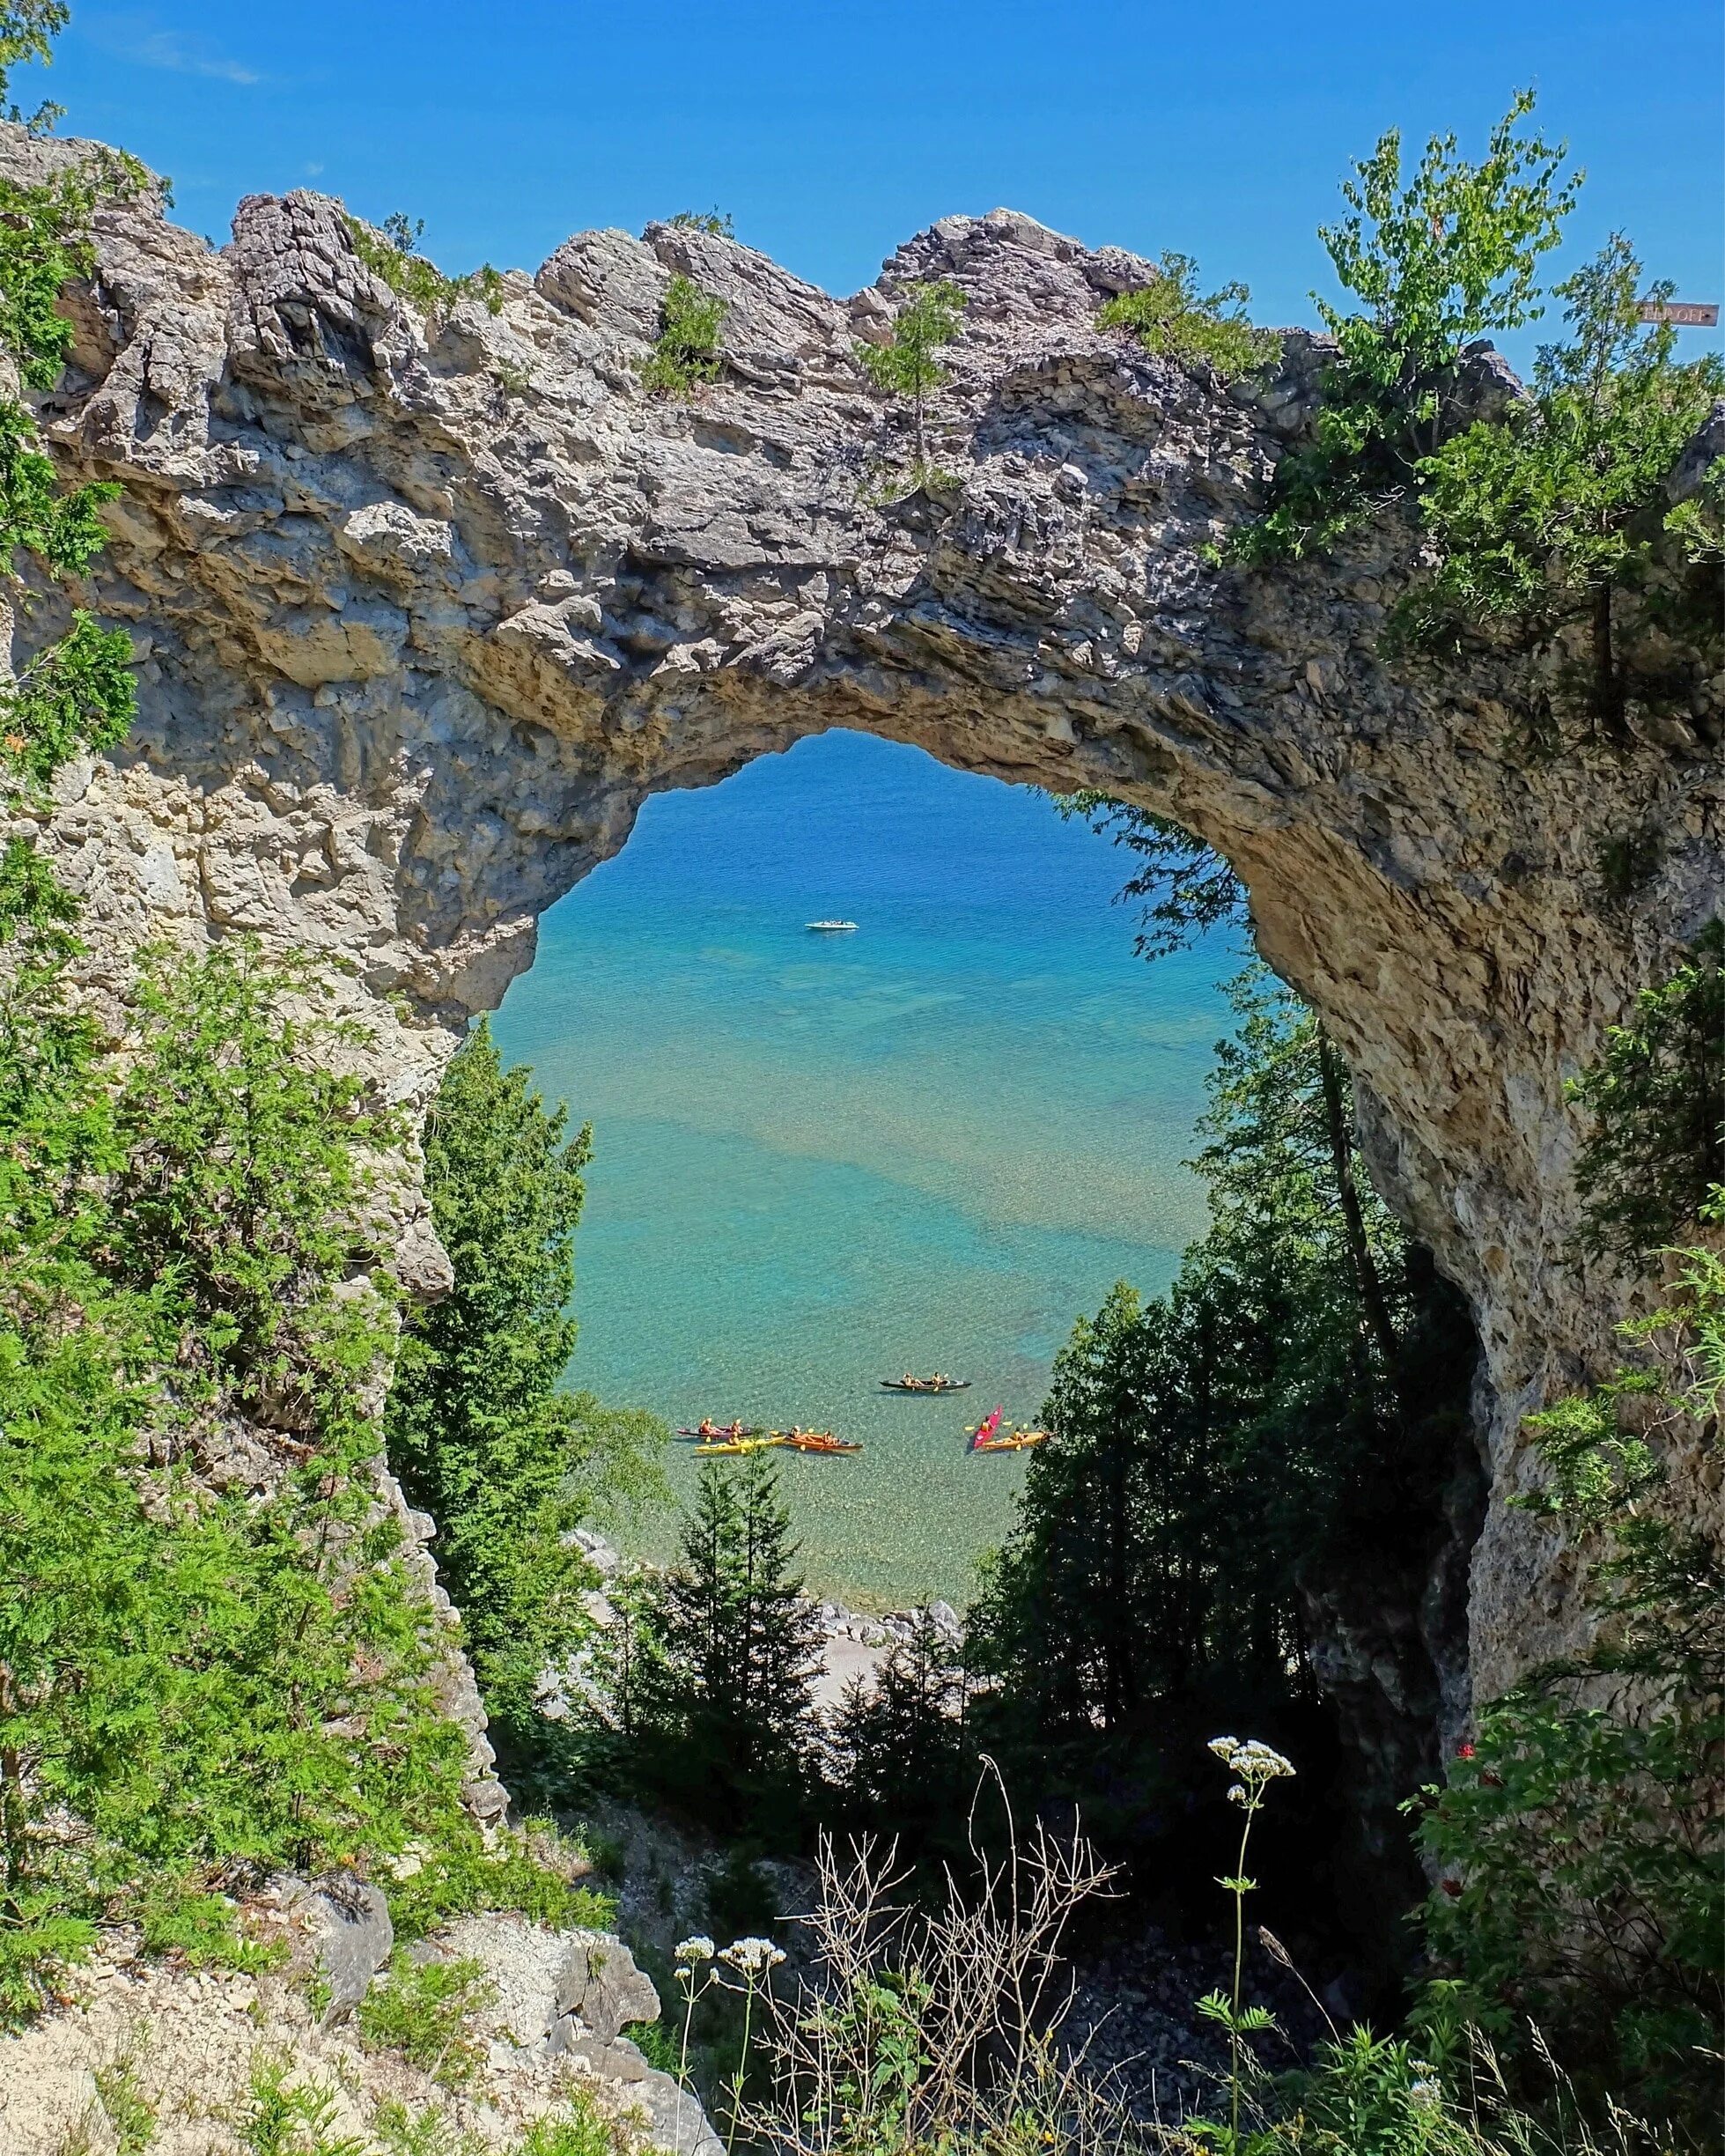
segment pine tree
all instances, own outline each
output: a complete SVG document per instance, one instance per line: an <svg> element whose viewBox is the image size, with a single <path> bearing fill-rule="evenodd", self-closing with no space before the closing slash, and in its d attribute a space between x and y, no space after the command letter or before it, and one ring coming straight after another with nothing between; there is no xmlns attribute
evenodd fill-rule
<svg viewBox="0 0 1725 2156"><path fill-rule="evenodd" d="M1671 323L1642 321L1643 270L1627 240L1616 233L1597 256L1555 290L1567 303L1568 341L1540 348L1530 399L1500 421L1471 426L1418 462L1422 521L1443 554L1439 569L1399 604L1392 627L1406 643L1454 648L1460 631L1507 628L1537 645L1549 645L1567 627L1584 624L1589 658L1571 693L1612 738L1623 738L1634 680L1621 647L1615 611L1619 596L1644 582L1661 553L1716 563L1721 532L1700 504L1670 515L1665 489L1672 469L1725 385L1725 361L1710 353L1680 365ZM1655 304L1670 300L1673 287L1661 283L1651 289Z"/></svg>
<svg viewBox="0 0 1725 2156"><path fill-rule="evenodd" d="M919 1613L910 1639L896 1643L869 1687L854 1678L835 1717L831 1747L843 1799L859 1826L896 1836L908 1850L919 1849L961 1818L972 1778L963 1720L966 1690L963 1671L953 1647L925 1611Z"/></svg>
<svg viewBox="0 0 1725 2156"><path fill-rule="evenodd" d="M593 1583L565 1538L597 1506L656 1495L664 1427L645 1413L604 1408L592 1394L561 1389L578 1331L566 1309L573 1288L572 1243L592 1137L586 1126L568 1140L564 1110L546 1111L524 1067L505 1070L483 1019L449 1066L426 1135L426 1169L435 1223L455 1272L454 1288L443 1302L409 1314L386 1416L388 1456L410 1500L438 1520L439 1571L459 1610L486 1706L507 1745L530 1751L548 1734L533 1706L542 1672L572 1652L591 1630L583 1594Z"/></svg>
<svg viewBox="0 0 1725 2156"><path fill-rule="evenodd" d="M886 344L855 343L855 355L878 390L910 398L916 451L915 469L918 482L929 476L924 405L928 393L947 379L946 370L935 355L956 336L966 297L957 284L943 280L912 287L894 321L891 336Z"/></svg>
<svg viewBox="0 0 1725 2156"><path fill-rule="evenodd" d="M672 1792L706 1805L711 1798L733 1820L764 1805L782 1817L792 1810L804 1778L816 1635L773 1464L763 1454L753 1454L733 1468L707 1463L682 1533L680 1562L661 1580L654 1618L660 1657L651 1718Z"/></svg>

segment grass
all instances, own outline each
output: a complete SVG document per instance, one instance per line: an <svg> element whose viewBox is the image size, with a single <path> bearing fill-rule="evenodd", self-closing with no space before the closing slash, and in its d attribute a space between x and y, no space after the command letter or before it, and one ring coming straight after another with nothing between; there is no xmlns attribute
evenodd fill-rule
<svg viewBox="0 0 1725 2156"><path fill-rule="evenodd" d="M393 2051L445 2086L458 2086L470 2078L483 2053L477 2028L478 2016L496 1995L481 1962L469 1957L417 1961L398 1948L386 1977L372 1985L358 2010L360 2039L368 2049Z"/></svg>

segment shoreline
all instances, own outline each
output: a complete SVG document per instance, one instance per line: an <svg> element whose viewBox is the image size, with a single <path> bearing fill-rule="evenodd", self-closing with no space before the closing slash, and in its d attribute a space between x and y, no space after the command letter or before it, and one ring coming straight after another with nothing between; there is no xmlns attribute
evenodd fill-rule
<svg viewBox="0 0 1725 2156"><path fill-rule="evenodd" d="M866 1691L896 1645L909 1643L919 1621L927 1617L955 1655L962 1642L964 1617L951 1603L937 1597L927 1603L878 1613L858 1610L835 1599L809 1599L822 1635L819 1666L812 1686L811 1709L824 1720L837 1711L851 1683L860 1681ZM632 1566L651 1569L647 1561L630 1559L596 1530L576 1528L568 1539L599 1576L601 1584L587 1593L588 1612L602 1625L609 1621L611 1612L604 1587L615 1573ZM549 1673L548 1689L559 1694L579 1672Z"/></svg>

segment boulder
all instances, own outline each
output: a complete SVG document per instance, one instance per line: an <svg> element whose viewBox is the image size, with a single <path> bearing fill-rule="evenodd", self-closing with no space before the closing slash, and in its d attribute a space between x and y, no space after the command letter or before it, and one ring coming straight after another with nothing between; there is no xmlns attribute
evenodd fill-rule
<svg viewBox="0 0 1725 2156"><path fill-rule="evenodd" d="M343 1875L334 1875L313 1883L296 1879L287 1884L282 1901L297 1921L307 1950L307 1958L328 1994L321 2018L331 2022L350 2014L365 1998L373 1976L388 1962L394 1947L394 1931L386 1899L378 1888Z"/></svg>

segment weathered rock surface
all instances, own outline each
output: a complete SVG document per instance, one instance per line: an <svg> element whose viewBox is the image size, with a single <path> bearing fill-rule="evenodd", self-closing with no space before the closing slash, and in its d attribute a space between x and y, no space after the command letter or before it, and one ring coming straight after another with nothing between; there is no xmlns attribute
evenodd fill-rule
<svg viewBox="0 0 1725 2156"><path fill-rule="evenodd" d="M1576 739L1544 761L1518 747L1527 685L1508 657L1397 672L1379 654L1378 631L1412 543L1393 520L1333 559L1271 573L1217 570L1205 550L1260 502L1273 464L1308 417L1321 348L1295 331L1267 388L1223 390L1094 327L1099 299L1143 274L1120 250L1093 252L1015 212L946 219L899 250L874 291L836 301L736 242L684 228L579 234L534 277L505 276L498 314L468 299L425 322L357 259L335 203L303 192L245 200L219 252L141 203L100 213L95 277L72 297L76 362L43 413L66 474L126 481L89 596L135 633L144 715L114 758L67 773L51 839L87 901L97 986L116 987L145 934L254 933L339 954L376 1032L375 1067L396 1099L422 1106L461 1027L530 962L538 913L621 845L649 791L707 783L823 727L862 727L1014 782L1101 787L1174 816L1221 850L1246 880L1263 951L1322 1010L1355 1071L1381 1185L1473 1303L1485 1350L1478 1421L1491 1499L1473 1556L1466 1654L1419 1597L1444 1713L1574 1635L1574 1587L1553 1532L1507 1504L1533 1473L1522 1414L1603 1358L1628 1288L1577 1263L1567 1077L1721 899L1720 735L1725 683L1673 648L1687 717L1635 715L1626 747ZM969 302L931 427L945 482L882 506L910 455L903 420L867 392L852 340L880 336L907 281L951 277ZM681 270L726 299L725 378L683 404L649 400L638 380L666 282ZM1656 870L1630 899L1607 900L1598 861L1604 841L1646 829L1663 841ZM430 1292L447 1277L422 1210L404 1201L402 1274ZM68 152L9 129L0 164L16 172ZM1465 393L1500 402L1515 387L1481 354Z"/></svg>
<svg viewBox="0 0 1725 2156"><path fill-rule="evenodd" d="M313 1884L296 1879L282 1883L282 1905L297 1918L309 1976L314 1972L323 1998L322 2017L333 2022L350 2013L361 2004L375 1975L387 1965L394 1947L394 1931L386 1898L378 1887L349 1878L333 1878Z"/></svg>
<svg viewBox="0 0 1725 2156"><path fill-rule="evenodd" d="M320 2090L332 2108L327 2145L370 2150L397 2145L387 2121L405 2110L431 2145L514 2151L533 2123L581 2117L603 2128L620 2156L717 2156L720 2145L697 2101L624 2040L602 2041L558 2005L572 1968L586 1974L591 1954L606 1946L632 1970L627 1949L613 1938L553 1931L512 1913L466 1918L414 1948L415 1953L476 1961L483 1978L465 2035L473 2065L455 2086L387 2048L363 2043L354 2019L308 1988L306 1948L326 1955L331 1935L324 1891L284 1879L242 1911L247 1933L290 1949L280 1965L260 1972L189 1968L142 1954L136 1935L114 1929L70 1980L71 1997L22 2029L0 2034L0 2151L6 2156L63 2156L70 2147L111 2148L115 2138L96 2076L129 2060L135 2091L154 2115L149 2145L155 2156L247 2156L259 2143L247 2129L255 2076L278 2064L292 2085ZM370 1940L347 1939L338 1968L351 1978L350 2007L365 1997Z"/></svg>

